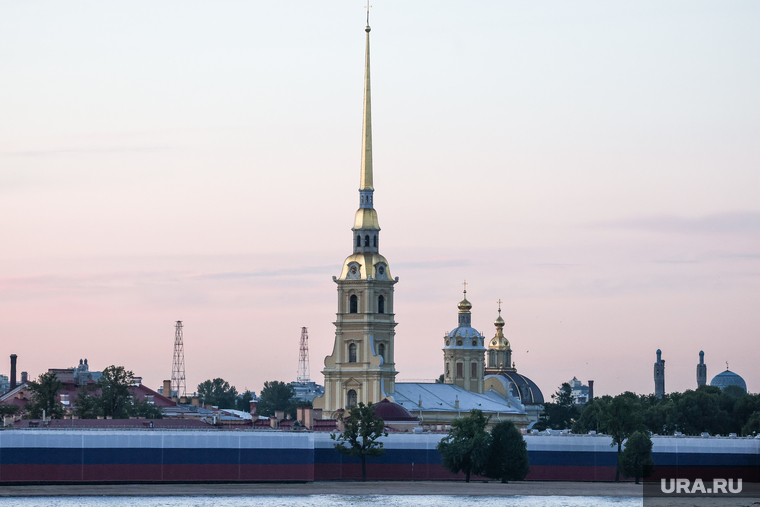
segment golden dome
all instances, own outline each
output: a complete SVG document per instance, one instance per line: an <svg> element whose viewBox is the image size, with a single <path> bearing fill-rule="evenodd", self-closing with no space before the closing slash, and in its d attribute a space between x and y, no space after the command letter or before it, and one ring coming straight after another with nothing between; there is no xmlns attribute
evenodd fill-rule
<svg viewBox="0 0 760 507"><path fill-rule="evenodd" d="M460 313L469 313L472 307L472 304L467 300L466 295L466 289L464 292L464 299L460 302L459 302L457 306L458 306Z"/></svg>
<svg viewBox="0 0 760 507"><path fill-rule="evenodd" d="M494 323L496 327L503 327L505 323L505 322L501 316L501 311L499 308L499 314L497 318Z"/></svg>
<svg viewBox="0 0 760 507"><path fill-rule="evenodd" d="M350 279L365 280L371 277L377 280L393 280L388 262L382 255L375 253L357 253L349 256L344 262L341 274L337 279L344 280Z"/></svg>

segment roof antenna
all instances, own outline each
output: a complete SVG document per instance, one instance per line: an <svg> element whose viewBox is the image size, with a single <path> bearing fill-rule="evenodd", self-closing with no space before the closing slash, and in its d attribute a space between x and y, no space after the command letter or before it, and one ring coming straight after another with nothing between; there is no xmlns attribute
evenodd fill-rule
<svg viewBox="0 0 760 507"><path fill-rule="evenodd" d="M367 6L366 4L367 14L367 26L369 26L369 10L372 6L370 5L369 0L367 0Z"/></svg>

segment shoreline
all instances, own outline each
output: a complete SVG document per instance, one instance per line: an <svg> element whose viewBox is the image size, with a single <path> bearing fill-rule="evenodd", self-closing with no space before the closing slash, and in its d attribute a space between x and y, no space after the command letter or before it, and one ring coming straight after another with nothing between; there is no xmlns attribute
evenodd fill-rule
<svg viewBox="0 0 760 507"><path fill-rule="evenodd" d="M133 496L291 496L336 495L361 496L372 495L490 496L584 496L607 497L642 497L642 486L627 482L616 483L602 482L556 482L526 481L503 484L493 481L485 482L441 481L325 481L304 483L224 483L202 484L161 484L27 485L0 486L0 498L19 497Z"/></svg>

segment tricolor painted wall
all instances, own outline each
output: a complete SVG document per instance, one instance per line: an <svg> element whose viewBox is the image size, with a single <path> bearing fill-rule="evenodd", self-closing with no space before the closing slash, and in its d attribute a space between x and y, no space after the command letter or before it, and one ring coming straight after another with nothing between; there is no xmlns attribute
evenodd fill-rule
<svg viewBox="0 0 760 507"><path fill-rule="evenodd" d="M253 431L104 431L0 430L0 483L61 482L199 482L352 480L361 477L360 460L338 454L328 434L310 433ZM655 477L728 477L741 478L746 482L760 482L760 440L753 439L654 437ZM615 475L616 453L607 436L532 436L526 436L531 468L528 480L612 481ZM386 452L381 458L368 458L368 478L382 480L449 480L458 478L442 468L440 455L435 448L442 434L393 434L383 440Z"/></svg>

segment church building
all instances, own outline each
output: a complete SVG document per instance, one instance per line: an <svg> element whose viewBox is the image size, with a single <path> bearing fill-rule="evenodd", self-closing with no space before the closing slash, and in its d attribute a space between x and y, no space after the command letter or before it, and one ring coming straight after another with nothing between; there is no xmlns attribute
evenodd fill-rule
<svg viewBox="0 0 760 507"><path fill-rule="evenodd" d="M527 427L534 419L529 419L524 401L544 400L534 383L512 379L522 379L509 363L511 351L508 342L493 347L494 353L503 353L499 362L495 359L486 365L486 337L471 326L471 305L466 296L458 305L457 327L444 336L444 383L397 383L395 364L395 325L394 291L398 278L392 278L389 262L380 253L380 228L374 204L372 149L370 69L370 27L366 26L366 44L361 165L359 191L359 207L355 214L351 240L352 253L345 259L339 277L333 277L338 294L335 339L332 354L324 359L324 394L313 401L314 407L323 410L325 417L337 417L343 410L360 402L377 404L385 400L399 405L419 419L419 424L427 429L444 430L455 419L476 408L491 416L492 424L502 420L511 420L519 427ZM497 337L502 336L497 319ZM528 383L528 391L520 391ZM488 380L497 377L503 380Z"/></svg>

